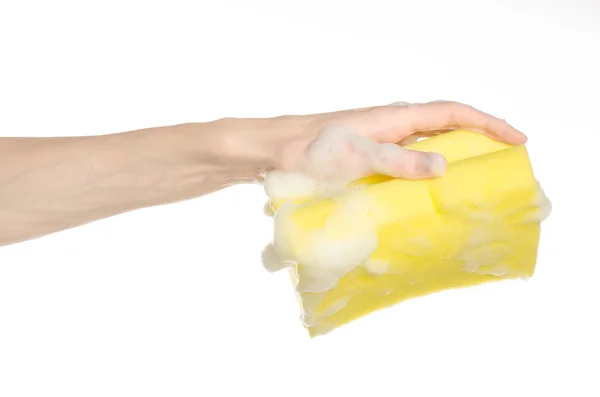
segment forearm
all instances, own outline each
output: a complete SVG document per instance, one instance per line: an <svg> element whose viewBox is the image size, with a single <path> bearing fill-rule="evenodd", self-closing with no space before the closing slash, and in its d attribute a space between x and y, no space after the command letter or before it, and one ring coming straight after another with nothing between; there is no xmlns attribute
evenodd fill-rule
<svg viewBox="0 0 600 397"><path fill-rule="evenodd" d="M253 180L258 177L263 169L270 167L268 150L255 140L270 133L270 124L263 120L219 120L214 122L154 128L109 135L71 138L0 138L0 245L22 241L135 209L174 202L196 197L235 183Z"/></svg>

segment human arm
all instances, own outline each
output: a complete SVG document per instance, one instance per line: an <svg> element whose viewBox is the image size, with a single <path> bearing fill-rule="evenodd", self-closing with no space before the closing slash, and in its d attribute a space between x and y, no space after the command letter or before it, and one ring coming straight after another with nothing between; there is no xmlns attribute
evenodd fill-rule
<svg viewBox="0 0 600 397"><path fill-rule="evenodd" d="M205 123L192 123L97 136L48 138L0 138L0 245L19 242L136 209L186 200L212 192L233 184L258 180L265 171L276 169L307 174L318 179L350 179L373 173L383 173L398 177L414 179L437 176L444 172L446 162L438 156L408 151L393 143L403 141L418 131L441 130L451 128L468 127L512 144L524 143L525 137L503 121L464 105L453 103L433 103L403 107L381 106L372 108L302 116L287 116L259 119L223 119Z"/></svg>
<svg viewBox="0 0 600 397"><path fill-rule="evenodd" d="M0 138L0 246L22 241L136 209L185 200L218 190L231 184L255 180L266 163L260 150L253 151L250 145L244 150L228 149L230 141L236 144L245 140L244 136L259 131L266 134L270 124L267 120L245 120L225 119L207 123L194 123L145 129L121 133L95 136L46 138Z"/></svg>

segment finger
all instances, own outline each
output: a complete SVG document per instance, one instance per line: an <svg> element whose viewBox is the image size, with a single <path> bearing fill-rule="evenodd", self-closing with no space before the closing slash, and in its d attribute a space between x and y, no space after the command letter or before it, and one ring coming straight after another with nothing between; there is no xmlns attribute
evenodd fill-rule
<svg viewBox="0 0 600 397"><path fill-rule="evenodd" d="M480 132L494 139L513 144L521 144L526 142L526 136L504 121L465 104L454 102L436 102L423 104L415 104L407 106L387 106L375 107L363 112L350 115L348 122L361 134L368 136L381 142L397 142L418 131L461 129L468 129Z"/></svg>
<svg viewBox="0 0 600 397"><path fill-rule="evenodd" d="M418 132L414 133L399 141L398 143L403 146L415 143L425 138L437 135L451 131L449 130L434 130L432 131L426 131ZM410 106L410 102L400 101L396 101L387 106L405 107ZM438 102L445 102L443 101L435 101Z"/></svg>
<svg viewBox="0 0 600 397"><path fill-rule="evenodd" d="M410 118L413 122L412 129L419 131L438 130L452 128L467 128L487 135L494 139L504 140L508 143L520 144L526 142L526 136L503 120L468 105L456 102L438 101L437 102L414 105L408 109L411 113Z"/></svg>
<svg viewBox="0 0 600 397"><path fill-rule="evenodd" d="M424 179L441 176L444 174L447 168L447 161L441 154L408 150L394 143L381 143L372 157L372 169L376 173L404 179Z"/></svg>

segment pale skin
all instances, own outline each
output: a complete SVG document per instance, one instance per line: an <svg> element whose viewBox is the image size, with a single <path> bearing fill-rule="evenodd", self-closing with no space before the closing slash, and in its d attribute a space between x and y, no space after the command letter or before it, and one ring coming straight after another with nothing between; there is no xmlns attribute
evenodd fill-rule
<svg viewBox="0 0 600 397"><path fill-rule="evenodd" d="M401 146L420 137L460 128L464 128L483 133L494 139L515 145L526 143L526 136L502 120L464 104L453 102L435 102L409 105L405 103L319 114L255 119L240 119L230 118L201 123L190 123L95 136L44 138L0 138L0 246L28 240L136 209L181 201L201 196L234 184L260 181L265 172L275 170L307 174L317 179L347 179L379 173L407 179L435 178L445 173L446 163L442 156L404 150Z"/></svg>

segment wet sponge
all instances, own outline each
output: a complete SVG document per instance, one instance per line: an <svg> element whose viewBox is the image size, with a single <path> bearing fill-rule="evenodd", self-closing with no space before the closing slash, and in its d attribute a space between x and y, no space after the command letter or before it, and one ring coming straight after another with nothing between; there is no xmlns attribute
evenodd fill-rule
<svg viewBox="0 0 600 397"><path fill-rule="evenodd" d="M374 176L355 181L334 195L305 199L295 203L290 200L275 203L275 238L273 244L279 255L293 264L290 269L302 310L302 322L312 336L320 335L369 313L407 299L447 289L462 287L493 281L532 276L535 268L541 222L550 214L550 204L534 175L525 145L510 146L473 132L460 130L423 140L406 147L415 150L441 153L447 158L449 165L445 176L435 179L410 181L381 176Z"/></svg>

